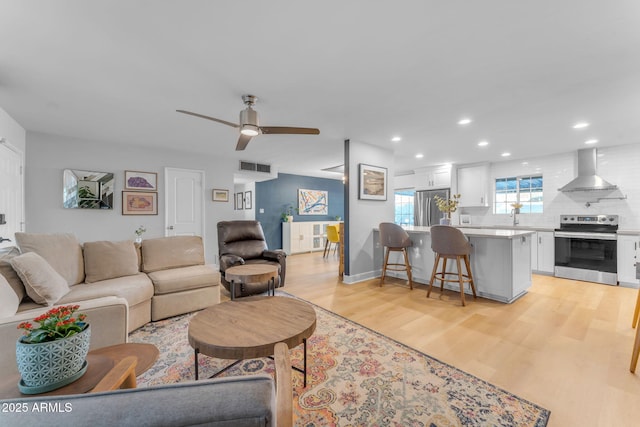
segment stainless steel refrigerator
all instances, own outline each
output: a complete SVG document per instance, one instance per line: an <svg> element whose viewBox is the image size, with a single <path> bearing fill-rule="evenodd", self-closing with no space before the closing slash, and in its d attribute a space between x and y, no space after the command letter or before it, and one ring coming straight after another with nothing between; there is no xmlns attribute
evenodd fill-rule
<svg viewBox="0 0 640 427"><path fill-rule="evenodd" d="M419 226L425 226L438 225L440 220L445 214L439 210L434 199L436 195L444 199L449 199L450 189L440 189L438 190L432 190L416 191L414 199L414 225Z"/></svg>

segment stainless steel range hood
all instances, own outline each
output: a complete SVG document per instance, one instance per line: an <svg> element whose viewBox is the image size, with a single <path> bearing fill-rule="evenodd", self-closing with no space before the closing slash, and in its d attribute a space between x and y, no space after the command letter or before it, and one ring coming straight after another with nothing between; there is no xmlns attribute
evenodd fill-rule
<svg viewBox="0 0 640 427"><path fill-rule="evenodd" d="M573 180L558 190L564 192L588 191L607 190L616 190L617 186L608 182L599 176L597 174L597 152L595 148L591 149L584 149L578 150L578 176Z"/></svg>

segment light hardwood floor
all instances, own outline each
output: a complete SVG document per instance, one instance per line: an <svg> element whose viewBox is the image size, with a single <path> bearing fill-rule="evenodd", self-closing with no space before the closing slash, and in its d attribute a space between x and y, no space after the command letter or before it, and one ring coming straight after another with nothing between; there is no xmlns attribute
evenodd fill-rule
<svg viewBox="0 0 640 427"><path fill-rule="evenodd" d="M341 283L337 274L337 257L322 258L322 253L288 256L286 286L283 290L337 313L553 411L548 426L640 426L640 369L634 376L629 371L634 332L631 325L637 290L533 275L533 285L528 294L511 304L504 304L482 299L467 298L467 307L460 306L459 294L447 291L441 298L438 288L426 299L427 286L418 284L410 291L405 281L389 278L381 289L377 279L350 285Z"/></svg>

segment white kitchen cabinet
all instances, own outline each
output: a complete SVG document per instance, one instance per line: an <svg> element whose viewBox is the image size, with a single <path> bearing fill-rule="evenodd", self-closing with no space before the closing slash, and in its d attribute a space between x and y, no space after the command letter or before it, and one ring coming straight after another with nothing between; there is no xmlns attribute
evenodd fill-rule
<svg viewBox="0 0 640 427"><path fill-rule="evenodd" d="M457 169L457 193L461 195L459 203L459 207L487 207L489 204L489 164L483 164L477 166L461 167Z"/></svg>
<svg viewBox="0 0 640 427"><path fill-rule="evenodd" d="M297 253L312 252L324 249L326 234L326 226L330 224L338 224L338 221L324 221L320 222L282 222L282 242L283 250L289 255Z"/></svg>
<svg viewBox="0 0 640 427"><path fill-rule="evenodd" d="M394 189L398 190L401 189L411 189L415 188L415 174L412 173L407 175L394 176Z"/></svg>
<svg viewBox="0 0 640 427"><path fill-rule="evenodd" d="M554 232L549 232L537 231L537 268L533 268L536 272L550 274L554 274L555 256L555 251Z"/></svg>
<svg viewBox="0 0 640 427"><path fill-rule="evenodd" d="M636 235L618 235L617 246L617 268L618 282L622 284L630 284L637 287L639 283L638 279L636 279L636 264L638 252L640 249L640 236Z"/></svg>
<svg viewBox="0 0 640 427"><path fill-rule="evenodd" d="M419 169L416 170L414 176L415 190L421 190L451 188L451 166L440 166L438 167Z"/></svg>
<svg viewBox="0 0 640 427"><path fill-rule="evenodd" d="M538 239L537 232L534 232L531 236L532 241L531 258L531 265L532 271L537 271L538 269L538 249L537 251L538 243Z"/></svg>

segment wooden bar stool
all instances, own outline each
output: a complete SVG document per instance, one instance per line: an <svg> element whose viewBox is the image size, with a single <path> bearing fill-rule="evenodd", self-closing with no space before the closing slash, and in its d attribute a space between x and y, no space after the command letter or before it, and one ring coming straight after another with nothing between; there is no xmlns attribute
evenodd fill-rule
<svg viewBox="0 0 640 427"><path fill-rule="evenodd" d="M379 224L379 229L380 245L384 248L386 248L385 253L380 284L382 287L386 274L386 270L397 271L406 271L408 278L410 289L413 289L412 274L411 268L408 257L407 247L413 245L407 232L398 225L394 223L383 222ZM403 254L404 263L388 263L389 253L393 251L400 252Z"/></svg>
<svg viewBox="0 0 640 427"><path fill-rule="evenodd" d="M635 307L633 320L632 323L632 327L635 328L637 327L636 332L630 367L630 372L635 373L636 368L640 354L640 326L638 326L638 319L640 311L640 290L639 288Z"/></svg>
<svg viewBox="0 0 640 427"><path fill-rule="evenodd" d="M456 228L449 226L441 225L437 225L430 228L432 242L431 247L436 256L427 294L427 299L430 295L434 280L441 280L440 290L442 294L444 282L458 282L460 287L461 301L463 306L465 306L464 282L468 282L475 298L477 297L469 260L469 255L471 251L471 245L462 232ZM457 273L446 271L447 263L447 259L456 259L457 269ZM463 260L466 268L466 274L463 274L461 266L461 260ZM443 260L441 272L437 272L440 261ZM447 278L447 276L456 276L456 278Z"/></svg>

